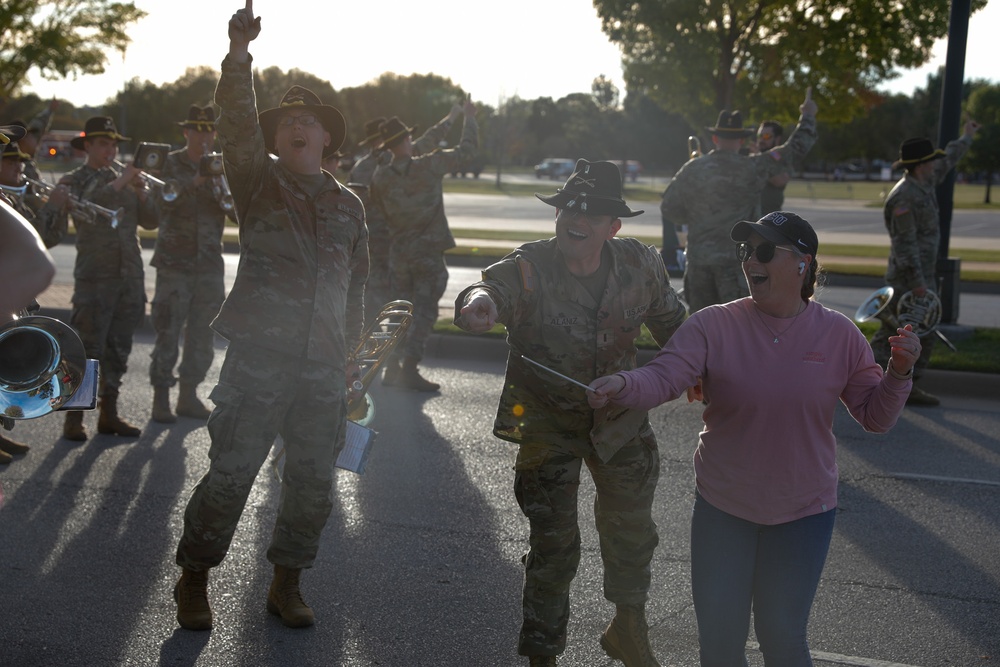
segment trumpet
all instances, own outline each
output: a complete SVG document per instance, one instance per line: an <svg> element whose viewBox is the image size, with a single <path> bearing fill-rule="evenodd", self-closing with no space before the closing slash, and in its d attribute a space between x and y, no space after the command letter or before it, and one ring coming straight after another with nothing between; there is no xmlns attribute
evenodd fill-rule
<svg viewBox="0 0 1000 667"><path fill-rule="evenodd" d="M27 183L20 186L12 186L0 184L0 192L6 194L10 199L19 200L23 200L27 189Z"/></svg>
<svg viewBox="0 0 1000 667"><path fill-rule="evenodd" d="M112 229L117 229L120 220L125 214L124 206L114 210L101 206L89 201L78 199L72 195L69 195L70 212L73 216L75 222L81 222L89 224L95 224L99 218L106 219ZM31 178L26 178L26 186L31 185L37 193L38 198L43 204L48 201L52 192L57 186Z"/></svg>
<svg viewBox="0 0 1000 667"><path fill-rule="evenodd" d="M162 168L169 150L169 145L143 142L139 144L132 164L140 169ZM161 198L166 202L174 202L180 193L176 181L164 181L142 170L139 175L147 187L159 190ZM124 170L127 166L115 159L114 163L120 170Z"/></svg>
<svg viewBox="0 0 1000 667"><path fill-rule="evenodd" d="M202 156L199 166L199 175L210 178L212 182L213 194L222 210L228 212L232 211L234 207L234 201L224 171L224 165L221 153L210 153Z"/></svg>

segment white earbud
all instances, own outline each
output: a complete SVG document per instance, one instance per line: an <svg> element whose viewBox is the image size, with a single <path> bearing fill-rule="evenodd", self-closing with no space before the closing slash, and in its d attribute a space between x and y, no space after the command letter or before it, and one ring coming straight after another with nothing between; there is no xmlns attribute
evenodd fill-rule
<svg viewBox="0 0 1000 667"><path fill-rule="evenodd" d="M805 268L805 264L804 262L800 262L799 265L799 269L798 273L801 275L804 272Z"/></svg>

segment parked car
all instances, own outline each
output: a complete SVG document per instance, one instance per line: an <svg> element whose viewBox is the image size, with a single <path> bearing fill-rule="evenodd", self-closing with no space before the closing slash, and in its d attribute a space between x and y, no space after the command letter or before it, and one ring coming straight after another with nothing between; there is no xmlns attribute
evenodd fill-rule
<svg viewBox="0 0 1000 667"><path fill-rule="evenodd" d="M561 180L566 178L572 174L575 166L575 161L571 159L551 158L546 158L534 167L536 178L540 179L544 177L553 180Z"/></svg>
<svg viewBox="0 0 1000 667"><path fill-rule="evenodd" d="M453 178L464 178L469 175L478 179L486 164L485 158L480 155L476 155L458 168L450 173Z"/></svg>

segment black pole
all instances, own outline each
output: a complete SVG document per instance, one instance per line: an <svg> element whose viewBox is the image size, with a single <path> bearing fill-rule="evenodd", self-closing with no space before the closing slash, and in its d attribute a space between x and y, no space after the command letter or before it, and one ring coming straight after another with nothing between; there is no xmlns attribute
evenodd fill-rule
<svg viewBox="0 0 1000 667"><path fill-rule="evenodd" d="M946 61L942 92L938 144L942 148L958 137L961 123L962 90L964 81L964 69L969 19L971 11L971 0L952 0L950 16ZM955 171L953 169L937 188L937 197L939 208L940 241L938 258L938 274L941 278L942 322L953 325L958 319L959 274L958 260L949 260L950 236L954 202Z"/></svg>

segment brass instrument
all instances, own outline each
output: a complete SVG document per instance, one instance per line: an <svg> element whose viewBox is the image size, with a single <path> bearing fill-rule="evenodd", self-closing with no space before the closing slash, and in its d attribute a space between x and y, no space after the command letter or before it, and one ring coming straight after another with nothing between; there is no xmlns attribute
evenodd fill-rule
<svg viewBox="0 0 1000 667"><path fill-rule="evenodd" d="M689 159L699 158L703 155L699 138L693 134L688 137L688 145Z"/></svg>
<svg viewBox="0 0 1000 667"><path fill-rule="evenodd" d="M389 358L395 348L407 331L412 321L412 303L405 300L394 300L384 305L379 313L368 325L362 335L359 343L348 360L348 367L357 366L360 371L359 377L352 382L347 394L348 405L347 419L363 427L368 427L375 418L375 405L373 400L368 394L368 387L377 376L382 364ZM281 480L281 463L285 453L285 448L279 437L277 441L280 447L273 457L271 463L276 479Z"/></svg>
<svg viewBox="0 0 1000 667"><path fill-rule="evenodd" d="M60 409L93 409L96 405L98 361L86 358L84 345L76 331L59 320L42 316L24 316L16 319L0 328L0 417L15 420L31 419L43 416Z"/></svg>
<svg viewBox="0 0 1000 667"><path fill-rule="evenodd" d="M7 195L10 199L17 200L23 200L27 189L27 183L20 186L12 186L0 184L0 191Z"/></svg>
<svg viewBox="0 0 1000 667"><path fill-rule="evenodd" d="M942 314L941 300L935 292L927 290L923 296L918 296L911 290L901 295L894 314L888 307L894 293L894 287L888 286L878 289L864 301L855 313L854 320L860 323L876 318L893 328L900 328L909 324L917 335L922 338L932 334L936 335L953 351L957 352L956 348L938 328Z"/></svg>
<svg viewBox="0 0 1000 667"><path fill-rule="evenodd" d="M224 171L224 165L221 153L210 153L202 156L199 166L199 175L212 179L213 194L221 209L228 213L234 209L234 201Z"/></svg>
<svg viewBox="0 0 1000 667"><path fill-rule="evenodd" d="M413 303L403 300L395 300L385 304L363 333L359 343L350 358L350 364L359 366L360 372L359 378L353 382L348 392L348 419L366 427L373 421L375 413L375 405L368 393L368 388L377 375L382 365L389 357L408 329L412 321Z"/></svg>
<svg viewBox="0 0 1000 667"><path fill-rule="evenodd" d="M168 144L141 142L137 148L133 161L133 165L141 170L139 176L149 188L159 190L161 198L166 202L174 202L180 193L176 181L165 181L146 172L150 170L161 170L165 164L170 148ZM115 159L114 164L120 169L124 170L127 166Z"/></svg>
<svg viewBox="0 0 1000 667"><path fill-rule="evenodd" d="M116 229L125 212L124 207L113 210L86 200L80 200L70 194L68 198L70 206L70 212L74 217L74 221L90 224L95 224L99 218L108 220L112 229ZM39 200L43 203L47 202L56 186L43 181L27 178L27 185L31 185L36 190Z"/></svg>

